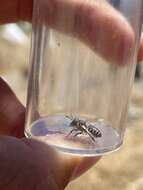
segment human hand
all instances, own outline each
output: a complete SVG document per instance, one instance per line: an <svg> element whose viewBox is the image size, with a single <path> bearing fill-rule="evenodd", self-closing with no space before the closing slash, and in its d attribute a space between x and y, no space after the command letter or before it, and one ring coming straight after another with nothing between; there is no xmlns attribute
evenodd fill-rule
<svg viewBox="0 0 143 190"><path fill-rule="evenodd" d="M47 189L54 190L63 190L68 183L79 176L83 173L99 160L99 157L93 158L84 158L76 156L70 156L57 152L52 148L45 144L41 142L36 140L28 139L24 138L24 125L25 109L5 82L0 78L0 135L1 133L0 140L0 189L7 190L43 190Z"/></svg>
<svg viewBox="0 0 143 190"><path fill-rule="evenodd" d="M86 44L109 63L124 64L126 63L125 57L128 59L130 56L134 46L135 40L134 32L132 28L129 23L123 15L116 10L106 1L94 0L87 1L83 0L37 0L36 4L40 4L39 8L40 16L39 16L41 21L48 25L48 27L51 27L57 30L73 36L77 38ZM24 2L21 0L15 0L12 4L16 11L10 14L8 8L11 7L6 5L7 9L7 17L4 12L0 7L0 18L4 18L0 23L6 22L7 20L12 22L19 20L27 20L31 21L32 15L32 0L25 0ZM14 2L19 2L18 5L15 3L14 7ZM8 1L10 5L10 0L5 0ZM6 4L5 2L2 4Z"/></svg>
<svg viewBox="0 0 143 190"><path fill-rule="evenodd" d="M26 190L37 189L43 190L48 188L51 190L62 190L68 184L70 180L75 178L84 172L95 163L96 163L99 158L84 158L68 156L57 152L43 143L35 140L25 139L23 134L24 128L24 120L25 110L5 82L0 79L0 133L2 136L0 138L0 169L1 167L0 176L0 187L4 190L17 190L21 189ZM47 23L58 30L71 34L73 34L81 40L97 51L105 58L114 60L118 57L112 57L111 50L110 48L115 48L111 37L113 33L113 28L116 27L118 33L123 35L118 35L117 42L119 41L121 36L124 43L122 48L130 49L134 42L134 37L131 28L121 16L109 6L103 6L99 9L91 4L83 5L83 1L79 0L80 1L50 0L43 0L45 4L43 6L47 8L47 12L51 13L49 17L46 18ZM0 11L0 18L4 18L1 23L19 20L31 20L32 10L32 1L21 1L19 0L21 8L10 13L11 10L6 2L2 2L9 11L9 14L5 15L4 11ZM61 25L57 27L56 20L58 14L61 10L66 12L68 17L69 11L77 13L78 23L71 28L67 28L64 19ZM101 43L102 46L98 49L96 45L94 37L97 37L97 24L102 23L101 26L105 28L106 38L110 44L107 49L106 43ZM54 1L57 5L53 12L51 10ZM82 33L92 31L88 37L88 38ZM143 55L142 48L139 53ZM80 7L83 11L79 11ZM20 13L16 15L16 11ZM125 27L121 27L123 23ZM9 137L3 135L10 135ZM2 5L0 9L2 9Z"/></svg>
<svg viewBox="0 0 143 190"><path fill-rule="evenodd" d="M43 10L47 16L45 16L47 22L49 26L56 28L57 30L61 30L70 34L74 34L76 36L81 40L86 43L92 48L96 51L100 53L105 59L110 60L119 60L117 56L113 57L113 53L112 50L114 49L115 41L112 37L117 33L116 44L121 41L122 42L120 47L122 54L126 49L126 51L130 49L134 44L134 35L132 30L130 26L122 16L114 9L107 3L104 1L99 7L99 1L91 1L91 3L87 1L81 0L75 1L77 0L40 0L43 5ZM3 24L12 22L16 22L21 20L26 21L32 21L33 0L17 0L9 1L11 0L6 0L1 2L0 11L0 24ZM138 59L139 61L143 58L142 54L143 50L143 38L141 38L141 42ZM64 16L64 17L68 19L60 18L62 22L57 25L56 20L58 19L62 11ZM102 42L100 47L95 47L97 46L96 41L97 37ZM69 15L74 15L74 20L69 18ZM66 27L68 22L68 26L73 26L69 28ZM102 38L104 35L105 39L103 41ZM83 35L87 33L91 35ZM122 57L121 54L118 56ZM120 63L120 61L117 62Z"/></svg>

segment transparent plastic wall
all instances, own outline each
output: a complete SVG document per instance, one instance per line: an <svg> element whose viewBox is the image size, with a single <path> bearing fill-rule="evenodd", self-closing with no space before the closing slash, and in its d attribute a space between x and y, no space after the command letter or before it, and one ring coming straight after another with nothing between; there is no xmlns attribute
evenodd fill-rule
<svg viewBox="0 0 143 190"><path fill-rule="evenodd" d="M143 6L142 5L142 0L111 0L107 1L103 0L48 0L35 0L33 14L33 27L31 57L31 67L30 71L25 132L26 136L36 138L47 143L64 152L89 156L100 155L114 150L120 147L123 142L129 99L133 82L140 36Z"/></svg>

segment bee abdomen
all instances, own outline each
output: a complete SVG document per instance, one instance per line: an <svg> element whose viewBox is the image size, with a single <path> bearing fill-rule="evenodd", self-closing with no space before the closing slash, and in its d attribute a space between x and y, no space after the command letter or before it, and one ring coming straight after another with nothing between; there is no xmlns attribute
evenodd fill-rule
<svg viewBox="0 0 143 190"><path fill-rule="evenodd" d="M101 131L97 128L93 127L95 126L89 125L88 127L88 131L93 135L96 137L101 137L102 136Z"/></svg>

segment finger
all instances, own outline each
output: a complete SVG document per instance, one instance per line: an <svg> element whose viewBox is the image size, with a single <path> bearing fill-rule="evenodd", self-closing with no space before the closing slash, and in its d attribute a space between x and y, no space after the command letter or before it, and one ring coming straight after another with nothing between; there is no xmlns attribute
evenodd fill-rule
<svg viewBox="0 0 143 190"><path fill-rule="evenodd" d="M4 0L6 1L1 1L0 12L0 24L3 24L17 22L22 19L23 20L31 20L32 14L33 0L12 0L14 1L8 0Z"/></svg>
<svg viewBox="0 0 143 190"><path fill-rule="evenodd" d="M143 61L143 33L141 36L140 42L140 46L138 56L138 62L139 62Z"/></svg>
<svg viewBox="0 0 143 190"><path fill-rule="evenodd" d="M41 157L48 162L50 162L51 163L46 165L48 165L51 172L52 178L55 179L57 184L60 184L57 186L64 188L71 180L75 179L84 173L96 163L100 158L101 157L84 157L76 156L65 154L61 152L55 150L54 148L50 147L46 144L44 144L39 141L39 142L32 139L23 139L23 141L27 143L27 145L37 152L41 160ZM43 152L45 152L44 156L40 156L43 155ZM46 163L42 166L45 167Z"/></svg>
<svg viewBox="0 0 143 190"><path fill-rule="evenodd" d="M69 156L65 154L61 154L55 151L54 149L43 143L35 140L26 139L20 140L16 138L12 137L4 137L0 136L0 169L1 167L0 174L0 189L7 190L17 190L21 189L26 190L30 190L34 189L39 190L47 190L47 188L51 190L63 190L68 183L71 179L73 173L76 168L82 160L82 158ZM88 160L90 164L90 157Z"/></svg>
<svg viewBox="0 0 143 190"><path fill-rule="evenodd" d="M40 15L37 16L41 18L39 20L60 31L72 35L76 37L85 43L108 62L114 63L118 64L123 65L128 62L129 59L134 46L134 33L132 28L123 15L117 11L112 7L105 1L100 1L68 0L70 1L62 0L40 0L39 3L40 9L39 7ZM39 18L36 18L35 20L35 21Z"/></svg>
<svg viewBox="0 0 143 190"><path fill-rule="evenodd" d="M37 20L44 20L43 22L54 28L59 31L73 35L86 44L109 63L113 63L121 65L128 63L135 44L135 38L134 33L130 25L127 21L123 15L122 15L112 7L105 1L101 1L97 0L98 1L70 0L43 0L35 2L40 4L40 8L35 9L34 15L37 10L39 10L40 14L35 20L37 23ZM19 0L21 9L20 10L20 19L27 20L31 20L31 12L33 4L32 5L32 0L28 1L23 1Z"/></svg>
<svg viewBox="0 0 143 190"><path fill-rule="evenodd" d="M25 113L25 109L19 101L13 92L5 81L1 78L0 79L0 134L3 135L12 135L18 137L23 137L24 135L24 127Z"/></svg>

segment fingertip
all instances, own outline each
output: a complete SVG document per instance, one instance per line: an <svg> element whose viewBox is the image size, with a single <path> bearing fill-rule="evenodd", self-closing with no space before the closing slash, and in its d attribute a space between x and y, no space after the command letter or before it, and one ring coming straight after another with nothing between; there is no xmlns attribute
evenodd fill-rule
<svg viewBox="0 0 143 190"><path fill-rule="evenodd" d="M135 46L135 35L132 27L125 17L125 16L120 13L119 11L114 8L108 3L103 2L101 3L86 3L82 4L79 8L77 19L75 27L76 32L74 33L77 33L80 40L87 44L92 50L104 59L107 63L119 65L126 65L129 61Z"/></svg>
<svg viewBox="0 0 143 190"><path fill-rule="evenodd" d="M104 25L106 26L105 33L105 42L102 43L106 45L102 47L103 51L103 58L107 60L109 63L114 64L121 66L124 66L128 64L132 55L135 45L135 34L131 25L127 20L124 15L117 10L113 8L109 8L111 9L110 16L107 15L108 21L108 23L105 18Z"/></svg>
<svg viewBox="0 0 143 190"><path fill-rule="evenodd" d="M124 19L120 24L119 26L120 30L120 35L117 48L118 53L117 58L117 63L119 66L123 66L129 64L131 60L132 55L135 47L135 34L132 27L125 18L122 19Z"/></svg>
<svg viewBox="0 0 143 190"><path fill-rule="evenodd" d="M85 157L81 158L79 162L72 175L71 181L72 180L73 180L80 176L88 170L94 165L101 159L101 156L96 156L98 157Z"/></svg>

